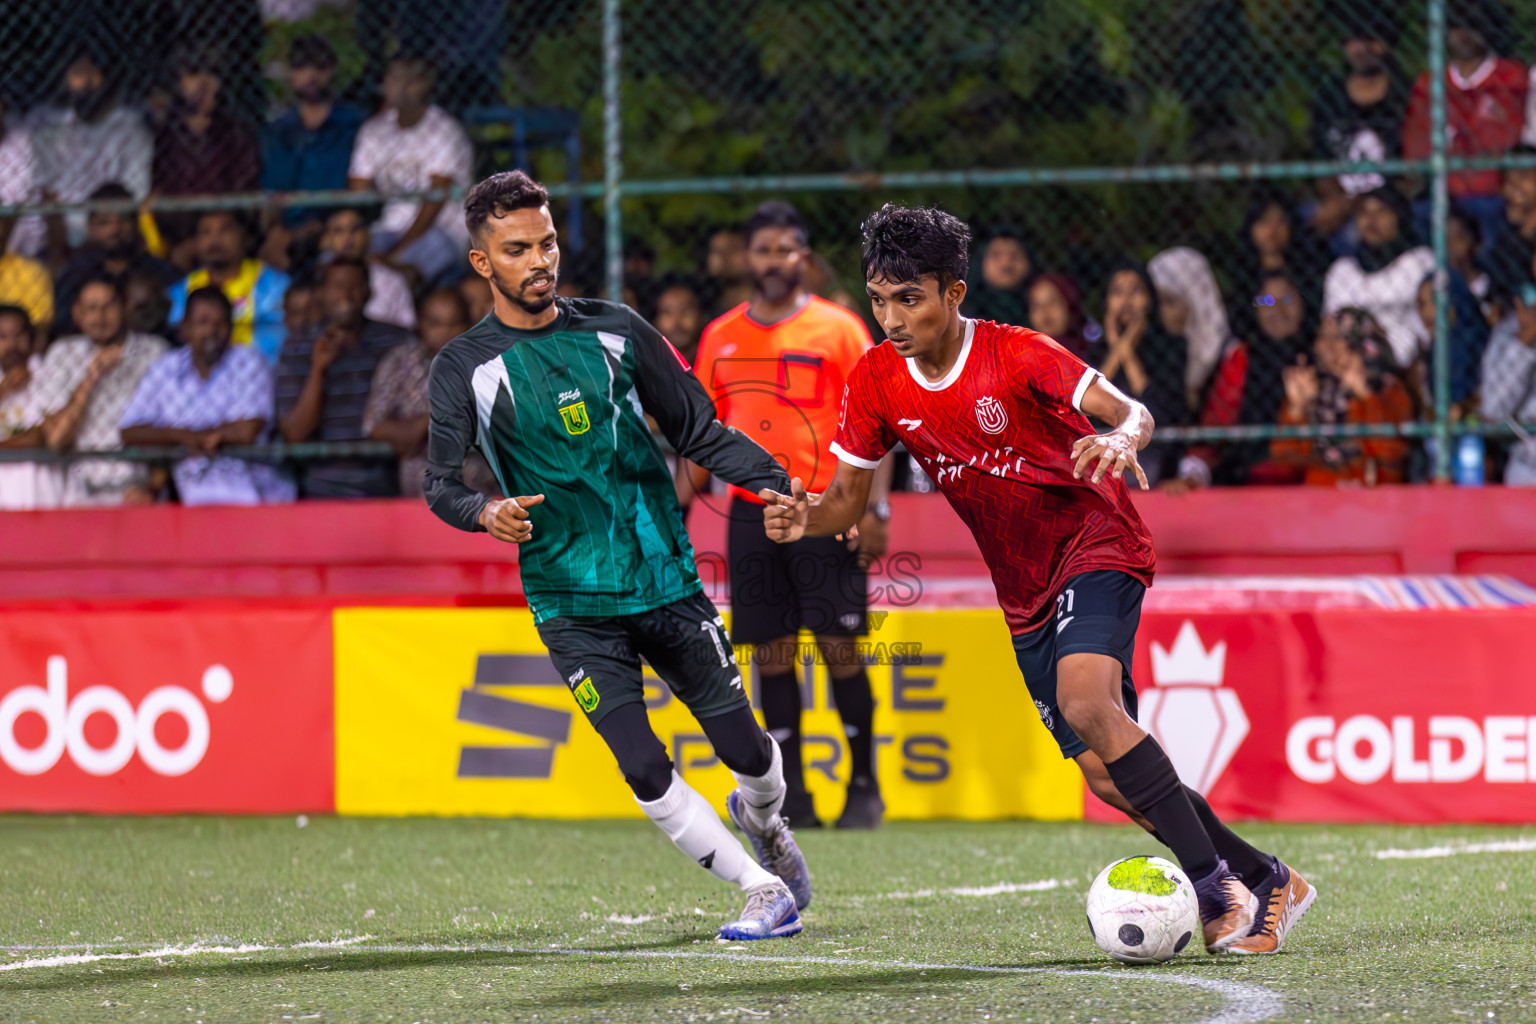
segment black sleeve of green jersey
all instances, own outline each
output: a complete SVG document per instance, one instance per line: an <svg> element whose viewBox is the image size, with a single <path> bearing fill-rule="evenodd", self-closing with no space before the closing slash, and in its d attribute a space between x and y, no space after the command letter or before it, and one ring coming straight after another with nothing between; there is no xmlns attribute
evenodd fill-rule
<svg viewBox="0 0 1536 1024"><path fill-rule="evenodd" d="M479 522L480 511L489 499L466 485L463 478L463 463L476 438L476 415L469 365L449 346L432 360L429 381L429 401L430 417L424 490L425 499L433 513L453 527L470 532L484 531Z"/></svg>
<svg viewBox="0 0 1536 1024"><path fill-rule="evenodd" d="M786 472L762 447L739 431L721 423L706 391L678 354L654 326L630 310L636 361L636 386L644 411L653 417L677 452L728 482L755 492L765 487L787 494L791 483Z"/></svg>

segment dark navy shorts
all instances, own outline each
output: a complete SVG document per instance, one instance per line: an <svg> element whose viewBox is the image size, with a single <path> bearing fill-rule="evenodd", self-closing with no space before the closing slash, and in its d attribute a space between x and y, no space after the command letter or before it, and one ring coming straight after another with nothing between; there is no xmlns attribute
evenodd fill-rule
<svg viewBox="0 0 1536 1024"><path fill-rule="evenodd" d="M642 657L699 720L749 706L729 635L715 606L701 593L646 612L610 618L554 617L536 627L555 667L565 679L581 709L594 727L617 706L644 702Z"/></svg>
<svg viewBox="0 0 1536 1024"><path fill-rule="evenodd" d="M1131 575L1117 570L1094 570L1073 577L1056 597L1055 618L1047 625L1013 638L1017 661L1043 723L1055 738L1065 758L1072 758L1089 749L1064 720L1057 703L1057 661L1067 655L1077 653L1100 653L1117 659L1122 667L1122 692L1126 710L1133 720L1137 715L1137 699L1132 677L1132 659L1145 585Z"/></svg>

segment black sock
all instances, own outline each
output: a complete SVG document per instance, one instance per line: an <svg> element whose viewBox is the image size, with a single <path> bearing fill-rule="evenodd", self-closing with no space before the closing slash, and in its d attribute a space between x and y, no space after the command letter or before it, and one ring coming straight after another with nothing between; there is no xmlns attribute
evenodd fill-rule
<svg viewBox="0 0 1536 1024"><path fill-rule="evenodd" d="M1191 881L1198 881L1215 871L1219 863L1219 856L1171 763L1155 739L1149 735L1118 759L1106 763L1106 768L1117 789L1130 805L1153 825L1159 839L1168 845Z"/></svg>
<svg viewBox="0 0 1536 1024"><path fill-rule="evenodd" d="M775 674L760 673L758 679L760 690L760 700L767 732L777 741L781 751L783 775L788 789L795 792L804 792L805 788L800 739L802 705L801 692L796 674L792 671Z"/></svg>
<svg viewBox="0 0 1536 1024"><path fill-rule="evenodd" d="M875 777L873 758L873 723L874 701L867 673L861 666L856 674L844 679L833 678L831 683L834 697L847 739L851 770L850 779L865 778L873 781Z"/></svg>
<svg viewBox="0 0 1536 1024"><path fill-rule="evenodd" d="M1194 808L1220 857L1226 861L1230 869L1251 889L1265 881L1273 869L1273 857L1257 850L1230 830L1211 809L1207 801L1196 791L1186 786L1186 795Z"/></svg>

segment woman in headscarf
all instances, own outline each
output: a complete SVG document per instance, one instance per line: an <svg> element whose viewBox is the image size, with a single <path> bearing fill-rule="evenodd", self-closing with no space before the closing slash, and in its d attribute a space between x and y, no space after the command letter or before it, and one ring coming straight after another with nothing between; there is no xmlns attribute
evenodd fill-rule
<svg viewBox="0 0 1536 1024"><path fill-rule="evenodd" d="M1386 184L1362 197L1355 217L1360 243L1355 255L1342 257L1331 266L1324 281L1324 314L1333 314L1347 308L1365 309L1383 330L1398 366L1408 368L1421 356L1417 294L1419 283L1434 269L1434 253L1418 241L1408 200L1394 187Z"/></svg>
<svg viewBox="0 0 1536 1024"><path fill-rule="evenodd" d="M1294 366L1283 369L1285 400L1277 420L1282 425L1306 424L1325 425L1407 422L1414 417L1414 402L1400 378L1386 332L1365 309L1347 308L1324 318L1312 351L1316 366ZM1405 479L1409 442L1398 437L1374 438L1277 439L1271 443L1271 455L1276 462L1289 467L1302 482L1315 485L1399 483Z"/></svg>
<svg viewBox="0 0 1536 1024"><path fill-rule="evenodd" d="M1157 424L1164 426L1188 425L1191 418L1185 395L1185 385L1188 345L1182 337L1169 334L1160 315L1158 293L1142 265L1127 261L1111 273L1106 285L1102 336L1086 343L1087 362L1101 371L1111 383L1146 406ZM1150 484L1174 474L1182 450L1177 445L1160 445L1143 453L1142 464Z"/></svg>
<svg viewBox="0 0 1536 1024"><path fill-rule="evenodd" d="M1297 216L1288 196L1270 182L1257 187L1244 217L1232 272L1233 283L1236 289L1231 309L1233 332L1241 338L1253 338L1258 334L1253 297L1260 294L1265 280L1275 274L1283 274L1301 294L1307 309L1316 311L1321 305L1323 272L1326 266L1325 251L1309 227Z"/></svg>
<svg viewBox="0 0 1536 1024"><path fill-rule="evenodd" d="M1259 292L1250 299L1256 328L1252 341L1231 340L1224 350L1203 397L1197 421L1201 426L1264 425L1275 423L1284 397L1283 375L1287 368L1304 363L1316 330L1315 310L1309 307L1296 283L1281 271L1268 276L1261 282ZM1269 446L1264 442L1232 442L1219 445L1193 445L1180 464L1178 477L1165 483L1163 490L1185 491L1213 484L1239 484L1248 482L1254 467L1268 458Z"/></svg>
<svg viewBox="0 0 1536 1024"><path fill-rule="evenodd" d="M1477 391L1482 360L1492 332L1483 314L1481 303L1461 273L1451 269L1448 276L1448 310L1450 369L1450 398L1453 405L1465 407ZM1434 307L1433 274L1420 283L1417 295L1420 345L1425 354L1433 351ZM1433 383L1429 372L1421 372L1412 381L1419 393L1420 403L1433 405ZM1423 371L1424 364L1422 360L1417 366Z"/></svg>
<svg viewBox="0 0 1536 1024"><path fill-rule="evenodd" d="M1050 337L1080 359L1085 358L1088 344L1085 335L1086 320L1083 309L1080 289L1070 277L1056 273L1044 273L1035 278L1028 291L1028 322L1032 328Z"/></svg>
<svg viewBox="0 0 1536 1024"><path fill-rule="evenodd" d="M1191 405L1195 403L1232 336L1224 302L1206 257L1191 247L1176 247L1159 252L1149 263L1147 269L1157 289L1163 324L1170 334L1181 335L1188 341L1188 351L1184 386Z"/></svg>
<svg viewBox="0 0 1536 1024"><path fill-rule="evenodd" d="M963 306L966 317L1019 326L1028 326L1028 289L1038 269L1035 259L1018 232L1007 226L994 227L979 251L978 275L968 290Z"/></svg>

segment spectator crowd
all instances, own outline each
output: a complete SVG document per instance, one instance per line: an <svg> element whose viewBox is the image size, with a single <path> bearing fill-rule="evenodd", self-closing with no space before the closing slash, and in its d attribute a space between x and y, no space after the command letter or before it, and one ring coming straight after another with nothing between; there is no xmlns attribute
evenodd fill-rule
<svg viewBox="0 0 1536 1024"><path fill-rule="evenodd" d="M323 36L293 38L283 64L292 104L257 127L230 94L220 51L186 43L173 52L174 93L151 109L128 104L97 57L83 50L62 64L55 101L0 117L0 203L115 201L114 209L0 219L0 449L92 453L155 445L184 450L172 464L87 458L0 461L0 509L170 501L197 504L419 494L427 426L426 379L432 355L491 310L490 287L467 267L468 238L457 203L428 196L471 185L477 156L466 125L433 100L438 70L427 56L402 51L380 65L375 112L337 97L337 55ZM1398 423L1427 417L1432 408L1433 260L1426 183L1360 172L1310 183L1306 189L1256 188L1237 237L1220 252L1173 244L1143 263L1128 258L1092 281L1044 265L1018 225L981 225L964 313L1044 331L1148 406L1162 427ZM1450 176L1448 315L1453 417L1536 420L1536 168L1455 170ZM1343 71L1314 91L1310 155L1319 160L1423 159L1429 153L1429 77L1407 81L1396 60L1397 26L1389 13L1364 12L1342 44ZM1149 477L1171 490L1247 482L1367 485L1425 478L1424 446L1387 437L1157 446L1147 455ZM1450 5L1445 87L1451 156L1536 155L1536 71L1494 50L1481 3ZM741 229L723 224L709 235L692 272L658 274L656 253L636 240L623 253L625 296L691 360L705 324L753 295ZM155 198L253 192L364 192L357 202L163 212ZM224 455L228 446L366 441L383 442L396 457L326 457L281 464ZM1488 478L1536 486L1536 441L1522 440L1491 462ZM809 290L867 316L834 267L813 253L805 277ZM561 280L562 295L591 287L577 272Z"/></svg>

